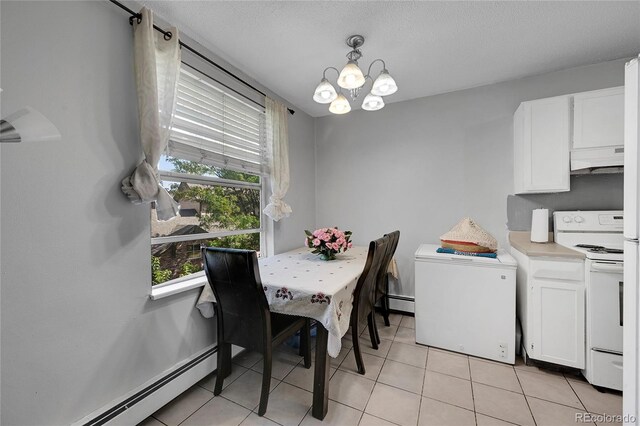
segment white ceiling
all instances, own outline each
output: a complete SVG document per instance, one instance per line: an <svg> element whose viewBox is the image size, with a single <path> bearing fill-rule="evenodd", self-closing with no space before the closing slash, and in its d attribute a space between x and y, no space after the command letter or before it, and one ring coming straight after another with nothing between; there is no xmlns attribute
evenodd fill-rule
<svg viewBox="0 0 640 426"><path fill-rule="evenodd" d="M640 1L622 2L599 1L539 2L424 2L390 1L375 2L317 1L141 1L157 14L175 25L182 31L295 106L316 117L329 114L327 105L316 104L311 98L326 66L343 67L349 49L344 41L350 34L362 34L366 40L361 50L364 56L359 62L364 72L373 59L382 58L399 86L399 92L385 99L388 103L448 92L541 73L630 56L640 52ZM364 94L351 106L358 109ZM375 64L372 74L378 75L380 64ZM335 83L335 76L329 73L331 82Z"/></svg>

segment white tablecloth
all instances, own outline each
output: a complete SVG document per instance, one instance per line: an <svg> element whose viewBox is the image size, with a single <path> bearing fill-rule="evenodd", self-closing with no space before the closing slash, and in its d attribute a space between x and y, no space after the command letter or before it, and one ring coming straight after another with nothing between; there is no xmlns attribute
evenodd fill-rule
<svg viewBox="0 0 640 426"><path fill-rule="evenodd" d="M328 354L334 358L338 356L341 348L341 339L348 330L352 308L353 292L366 263L367 247L354 247L345 253L338 254L335 260L327 261L321 260L318 255L311 254L309 248L301 248L270 257L259 259L260 273L265 292L271 311L281 313L310 317L320 322L328 330ZM214 296L206 284L197 306L203 302L212 301Z"/></svg>
<svg viewBox="0 0 640 426"><path fill-rule="evenodd" d="M353 293L360 275L363 271L367 255L367 247L354 247L345 253L338 254L335 260L325 261L313 254L306 248L302 248L259 260L261 276L266 296L272 311L276 312L310 317L320 322L328 330L328 354L333 357L337 357L341 348L341 339L348 330L352 308Z"/></svg>

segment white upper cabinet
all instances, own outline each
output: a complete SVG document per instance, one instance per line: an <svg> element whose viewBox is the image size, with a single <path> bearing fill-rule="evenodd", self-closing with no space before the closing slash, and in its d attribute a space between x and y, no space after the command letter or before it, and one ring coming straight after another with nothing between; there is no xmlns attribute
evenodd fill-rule
<svg viewBox="0 0 640 426"><path fill-rule="evenodd" d="M624 146L624 87L616 87L607 89L587 92L574 95L573 149Z"/></svg>
<svg viewBox="0 0 640 426"><path fill-rule="evenodd" d="M607 89L575 94L573 98L574 107L573 136L571 155L571 170L577 170L585 168L615 166L622 166L624 162L624 87L616 87Z"/></svg>
<svg viewBox="0 0 640 426"><path fill-rule="evenodd" d="M514 190L515 194L561 192L570 190L570 171L584 169L623 165L624 149L624 87L616 87L606 89L522 102L514 115Z"/></svg>
<svg viewBox="0 0 640 426"><path fill-rule="evenodd" d="M515 194L528 193L561 192L570 190L569 175L570 161L569 157L571 132L570 124L571 112L571 96L560 96L521 103L514 116L514 172Z"/></svg>

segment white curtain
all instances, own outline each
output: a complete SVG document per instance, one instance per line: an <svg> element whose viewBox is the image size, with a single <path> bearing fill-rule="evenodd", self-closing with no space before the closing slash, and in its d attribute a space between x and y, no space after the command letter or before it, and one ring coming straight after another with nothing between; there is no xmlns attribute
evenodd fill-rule
<svg viewBox="0 0 640 426"><path fill-rule="evenodd" d="M289 172L288 141L288 111L285 105L277 101L266 97L266 120L267 154L270 172L270 181L272 193L268 204L263 211L267 216L276 221L289 216L292 212L291 208L283 199L289 188L290 179Z"/></svg>
<svg viewBox="0 0 640 426"><path fill-rule="evenodd" d="M166 41L163 34L153 29L153 15L151 10L144 7L141 11L142 19L139 24L134 19L134 59L140 129L140 139L145 158L137 167L131 176L126 177L122 182L122 190L134 204L156 202L158 220L169 220L178 214L179 206L161 185L157 173L157 168L160 157L167 146L172 117L174 112L181 53L177 28L171 28L172 38Z"/></svg>

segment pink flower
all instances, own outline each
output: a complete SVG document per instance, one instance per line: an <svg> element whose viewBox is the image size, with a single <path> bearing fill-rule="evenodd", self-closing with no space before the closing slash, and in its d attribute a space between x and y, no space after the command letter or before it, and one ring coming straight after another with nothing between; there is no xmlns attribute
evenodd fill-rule
<svg viewBox="0 0 640 426"><path fill-rule="evenodd" d="M335 227L318 228L309 234L305 240L305 246L311 248L315 248L323 254L331 255L333 253L339 253L344 250L345 251L353 246L349 241L351 234L348 230L347 233Z"/></svg>

